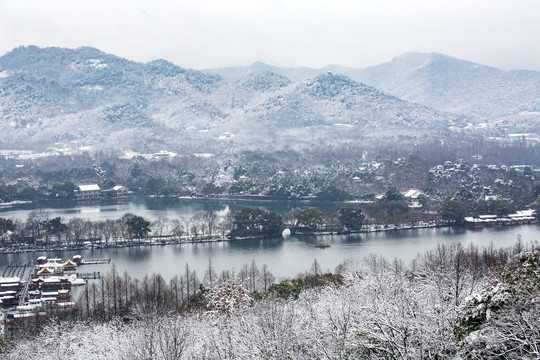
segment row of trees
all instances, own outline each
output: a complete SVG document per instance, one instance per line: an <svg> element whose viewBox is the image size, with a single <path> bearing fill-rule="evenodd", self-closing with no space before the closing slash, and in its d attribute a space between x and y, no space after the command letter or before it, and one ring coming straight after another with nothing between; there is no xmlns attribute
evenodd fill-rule
<svg viewBox="0 0 540 360"><path fill-rule="evenodd" d="M25 186L21 188L14 185L8 185L4 186L0 185L0 201L8 202L13 200L34 201L47 199L62 200L75 200L75 191L77 187L72 181L65 181L63 182L59 182L53 183L50 187L44 186L39 187Z"/></svg>
<svg viewBox="0 0 540 360"><path fill-rule="evenodd" d="M275 213L266 211L256 208L244 208L234 213L230 236L235 237L258 236L268 236L280 234L284 227L292 227L306 231L315 231L323 229L329 229L341 231L356 231L361 229L365 218L361 208L354 206L343 205L339 208L337 217L327 215L321 211L315 208L307 208L288 213L284 218Z"/></svg>
<svg viewBox="0 0 540 360"><path fill-rule="evenodd" d="M88 241L92 244L108 245L122 241L141 241L151 233L154 238L168 238L179 239L186 235L193 239L218 236L243 237L263 237L280 235L284 228L289 227L302 232L333 231L348 232L361 230L365 224L376 227L391 224L398 225L441 220L451 224L459 224L470 212L464 204L456 200L445 201L440 207L437 215L409 208L398 190L390 188L381 200L364 206L369 217L367 219L361 207L350 205L341 205L335 214L327 214L316 208L306 208L289 212L283 217L276 213L256 208L246 207L234 212L221 215L212 210L200 212L190 217L171 219L162 216L151 222L135 214L125 214L121 219L93 221L79 218L73 218L65 222L59 217L51 218L46 211L35 210L30 213L26 222L0 218L0 236L5 245L10 242L15 245L33 243L37 240L48 246L51 242L79 246ZM488 200L485 212L503 216L511 211L507 203L499 200ZM540 210L540 199L536 205Z"/></svg>
<svg viewBox="0 0 540 360"><path fill-rule="evenodd" d="M31 244L80 246L87 242L92 245L110 245L128 242L140 241L148 236L152 232L155 237L172 237L177 239L185 235L196 237L203 235L215 235L218 231L218 223L222 226L223 232L225 225L218 222L222 220L213 212L206 212L197 214L191 217L170 220L164 217L159 218L152 222L140 216L128 213L119 219L99 220L95 221L76 217L65 221L60 217L50 218L48 211L36 210L30 213L26 221L15 220L0 218L0 235L4 245L18 246Z"/></svg>
<svg viewBox="0 0 540 360"><path fill-rule="evenodd" d="M206 211L198 213L190 217L171 219L162 216L152 222L140 216L128 213L121 218L95 221L79 218L72 218L65 222L61 217L50 218L49 213L42 210L35 210L30 213L26 221L15 220L0 218L0 234L5 245L10 243L14 245L41 242L46 246L53 244L59 244L80 246L85 242L89 242L93 245L110 245L128 241L140 241L150 234L156 238L172 238L177 239L187 236L194 238L230 235L232 237L267 236L273 236L281 234L284 226L299 226L315 230L325 225L328 220L324 213L314 208L304 209L287 214L286 221L278 214L257 208L242 208L241 210L221 216L214 211ZM361 208L350 206L344 206L339 209L339 226L352 230L360 230L364 217Z"/></svg>
<svg viewBox="0 0 540 360"><path fill-rule="evenodd" d="M251 292L238 276L219 283L212 289L196 292L198 306L166 313L162 310L159 294L174 297L175 285L166 286L157 276L138 284L138 301L151 306L130 313L132 321L128 323L115 322L114 306L120 307L119 300L115 301L114 278L109 276L110 290L96 291L95 321L56 321L54 327L43 327L38 337L48 341L36 341L34 337L17 339L6 348L3 359L22 359L37 356L43 359L55 358L64 352L76 357L85 356L115 358L206 359L210 358L239 359L265 358L274 359L347 359L356 358L379 359L444 359L455 358L486 359L536 359L540 357L540 325L538 297L540 293L540 249L537 244L524 247L519 243L511 249L478 248L474 246L442 245L417 257L410 266L371 255L360 262L349 260L338 266L334 274L319 274L313 271L303 277L284 281L272 287L263 295ZM100 303L104 304L110 316L100 317ZM78 312L84 314L86 303L83 299ZM91 294L88 301L93 305L94 299Z"/></svg>
<svg viewBox="0 0 540 360"><path fill-rule="evenodd" d="M159 274L146 275L143 279L134 279L126 272L119 274L113 264L112 270L97 281L89 283L81 294L73 311L66 315L79 319L92 319L99 318L106 320L115 317L136 317L148 312L163 314L174 312L180 312L205 305L204 297L208 292L232 281L237 281L251 294L264 293L272 289L275 279L274 275L268 270L268 266L264 264L260 270L254 260L249 264L244 264L238 271L230 270L216 271L210 259L202 280L198 275L187 263L183 273L176 275L167 281Z"/></svg>

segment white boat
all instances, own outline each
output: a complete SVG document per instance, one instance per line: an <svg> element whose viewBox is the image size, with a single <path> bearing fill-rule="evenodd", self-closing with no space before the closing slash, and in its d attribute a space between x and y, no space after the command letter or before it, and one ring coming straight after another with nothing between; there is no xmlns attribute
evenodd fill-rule
<svg viewBox="0 0 540 360"><path fill-rule="evenodd" d="M86 280L82 279L83 278L79 278L74 274L72 274L67 276L69 281L70 282L72 286L86 285Z"/></svg>

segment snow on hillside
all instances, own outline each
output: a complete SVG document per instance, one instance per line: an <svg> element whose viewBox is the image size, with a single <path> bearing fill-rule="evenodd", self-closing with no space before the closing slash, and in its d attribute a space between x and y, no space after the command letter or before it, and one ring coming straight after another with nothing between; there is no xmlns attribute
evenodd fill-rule
<svg viewBox="0 0 540 360"><path fill-rule="evenodd" d="M356 139L367 130L372 137L385 130L394 136L405 132L421 134L448 132L450 127L460 128L475 120L464 116L435 111L425 106L391 96L339 74L327 73L296 82L275 72L259 71L232 78L183 68L164 60L157 60L143 64L116 57L92 48L65 49L30 47L17 48L0 58L0 123L9 128L13 138L0 140L0 146L10 148L16 143L20 146L45 148L54 143L68 143L73 141L96 148L124 150L140 150L156 146L155 150L189 148L197 150L202 147L220 149L276 142L307 141L309 136L296 136L302 132L333 141ZM336 124L353 126L353 131L334 130ZM215 143L225 132L236 135L225 137L227 144ZM268 66L259 65L255 69L268 70ZM288 129L286 139L282 137L283 129Z"/></svg>

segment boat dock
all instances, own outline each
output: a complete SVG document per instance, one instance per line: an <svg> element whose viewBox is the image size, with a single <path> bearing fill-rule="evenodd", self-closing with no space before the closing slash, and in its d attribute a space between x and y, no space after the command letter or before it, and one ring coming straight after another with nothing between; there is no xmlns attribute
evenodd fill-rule
<svg viewBox="0 0 540 360"><path fill-rule="evenodd" d="M83 259L79 265L88 265L103 264L107 264L111 262L111 258L107 258L107 259Z"/></svg>
<svg viewBox="0 0 540 360"><path fill-rule="evenodd" d="M32 264L30 263L26 263L28 264L23 264L9 265L7 266L2 274L2 277L18 277L22 279L27 271L31 273L33 268Z"/></svg>
<svg viewBox="0 0 540 360"><path fill-rule="evenodd" d="M78 273L78 278L81 278L85 280L85 281L92 280L100 279L100 272L92 272L90 273Z"/></svg>

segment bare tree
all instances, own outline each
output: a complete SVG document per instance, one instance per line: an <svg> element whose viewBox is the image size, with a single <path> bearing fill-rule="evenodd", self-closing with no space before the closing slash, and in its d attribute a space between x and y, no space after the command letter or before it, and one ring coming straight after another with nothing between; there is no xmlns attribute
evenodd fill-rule
<svg viewBox="0 0 540 360"><path fill-rule="evenodd" d="M263 290L266 292L270 286L274 283L275 279L274 275L269 271L267 266L265 263L262 268L261 274L261 278L263 286Z"/></svg>
<svg viewBox="0 0 540 360"><path fill-rule="evenodd" d="M185 233L185 227L183 223L180 219L173 219L171 222L172 231L172 235L176 238L180 239L182 235L186 234Z"/></svg>
<svg viewBox="0 0 540 360"><path fill-rule="evenodd" d="M251 292L253 292L257 290L257 284L260 276L260 272L254 260L253 259L249 268L249 278L248 287Z"/></svg>
<svg viewBox="0 0 540 360"><path fill-rule="evenodd" d="M30 233L30 236L35 240L40 236L43 229L43 224L50 218L50 214L48 211L41 209L35 209L30 212L26 221L26 226Z"/></svg>
<svg viewBox="0 0 540 360"><path fill-rule="evenodd" d="M211 210L210 210L203 212L201 215L201 219L206 225L207 232L209 236L211 236L215 234L216 229L219 218L215 211Z"/></svg>
<svg viewBox="0 0 540 360"><path fill-rule="evenodd" d="M310 273L316 276L320 276L322 274L322 270L316 258L315 258L311 266L311 268Z"/></svg>
<svg viewBox="0 0 540 360"><path fill-rule="evenodd" d="M207 287L211 289L215 287L218 276L217 272L214 270L211 259L210 257L208 267L205 272L204 278L203 280Z"/></svg>
<svg viewBox="0 0 540 360"><path fill-rule="evenodd" d="M166 229L169 222L169 218L164 216L160 216L153 222L152 223L152 228L157 230L156 231L157 235L162 238L164 230Z"/></svg>

